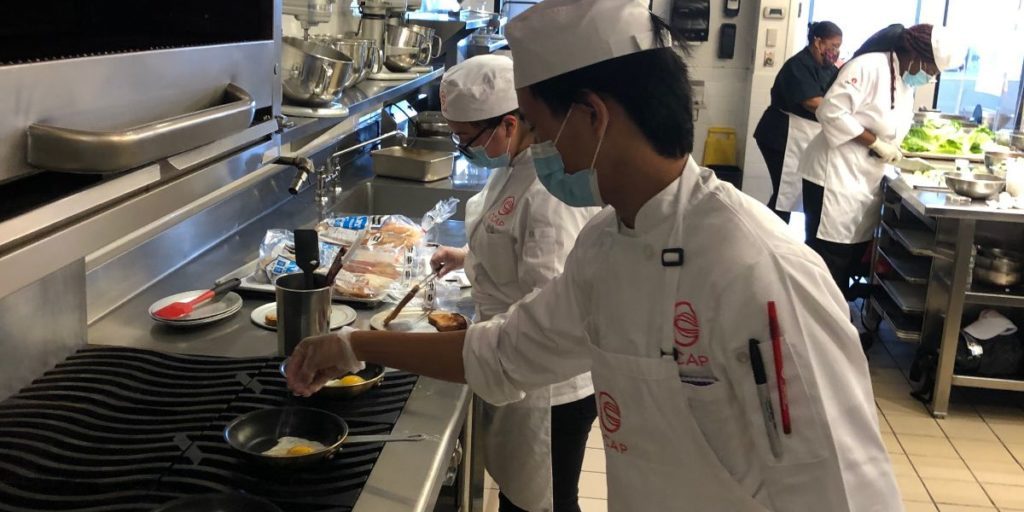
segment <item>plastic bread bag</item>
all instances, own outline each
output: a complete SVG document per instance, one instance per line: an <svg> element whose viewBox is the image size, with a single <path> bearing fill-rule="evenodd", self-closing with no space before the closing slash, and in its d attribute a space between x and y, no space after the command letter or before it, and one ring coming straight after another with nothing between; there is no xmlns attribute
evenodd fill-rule
<svg viewBox="0 0 1024 512"><path fill-rule="evenodd" d="M433 228L445 222L455 215L459 201L457 198L451 197L437 203L431 210L425 213L421 220L420 225L423 232L429 234Z"/></svg>
<svg viewBox="0 0 1024 512"><path fill-rule="evenodd" d="M424 233L420 226L407 217L399 215L390 215L385 217L379 226L370 228L364 246L371 249L384 248L399 248L412 249L424 243Z"/></svg>
<svg viewBox="0 0 1024 512"><path fill-rule="evenodd" d="M315 227L321 240L346 247L350 246L356 243L362 231L377 228L383 223L385 216L351 215L350 216L334 217L323 220Z"/></svg>
<svg viewBox="0 0 1024 512"><path fill-rule="evenodd" d="M281 229L271 229L266 232L259 250L260 256L253 278L258 282L268 284L273 283L277 277L288 274L302 272L295 262L293 231ZM320 262L319 272L325 272L328 267L341 247L337 245L321 240L319 244Z"/></svg>
<svg viewBox="0 0 1024 512"><path fill-rule="evenodd" d="M378 300L386 296L394 283L394 280L381 276L373 274L366 274L349 272L343 268L338 274L333 285L336 292L344 296L365 300Z"/></svg>
<svg viewBox="0 0 1024 512"><path fill-rule="evenodd" d="M271 284L276 276L300 271L295 263L293 236L291 231L280 229L271 229L266 232L259 249L259 258L256 270L253 275L254 280L261 283Z"/></svg>

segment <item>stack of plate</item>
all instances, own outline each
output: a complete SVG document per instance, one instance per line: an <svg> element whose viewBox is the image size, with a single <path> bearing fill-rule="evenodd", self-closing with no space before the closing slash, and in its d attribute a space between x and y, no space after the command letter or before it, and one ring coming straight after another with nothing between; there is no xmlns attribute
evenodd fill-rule
<svg viewBox="0 0 1024 512"><path fill-rule="evenodd" d="M162 324L177 327L191 327L209 324L232 316L242 308L243 300L237 293L230 292L218 299L207 302L195 308L190 314L177 319L171 320L158 317L154 313L160 309L175 302L188 301L207 291L205 290L194 290L173 295L160 300L149 307L149 315L155 321Z"/></svg>

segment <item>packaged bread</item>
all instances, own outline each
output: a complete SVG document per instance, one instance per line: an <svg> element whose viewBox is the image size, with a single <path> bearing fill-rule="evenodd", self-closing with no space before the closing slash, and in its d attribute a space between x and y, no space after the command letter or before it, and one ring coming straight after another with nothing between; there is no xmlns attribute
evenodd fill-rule
<svg viewBox="0 0 1024 512"><path fill-rule="evenodd" d="M378 299L386 295L394 283L394 280L380 275L363 273L354 273L344 269L339 272L334 284L334 290L340 294L359 299L367 299L371 300Z"/></svg>

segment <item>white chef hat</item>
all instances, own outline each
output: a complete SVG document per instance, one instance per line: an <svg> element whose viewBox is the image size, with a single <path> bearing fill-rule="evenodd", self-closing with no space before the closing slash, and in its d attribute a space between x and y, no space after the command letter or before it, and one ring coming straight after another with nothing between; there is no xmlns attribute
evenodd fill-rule
<svg viewBox="0 0 1024 512"><path fill-rule="evenodd" d="M933 26L932 30L931 43L933 56L936 66L940 71L959 67L964 64L967 52L967 47L962 37L953 30L947 27L937 26Z"/></svg>
<svg viewBox="0 0 1024 512"><path fill-rule="evenodd" d="M594 64L656 47L656 36L647 5L637 0L544 0L518 15L508 23L505 33L515 61L515 87L520 88Z"/></svg>
<svg viewBox="0 0 1024 512"><path fill-rule="evenodd" d="M470 58L454 66L444 73L440 86L440 99L442 116L451 121L462 122L472 122L490 119L519 109L513 78L513 63L510 58L496 55L482 55Z"/></svg>

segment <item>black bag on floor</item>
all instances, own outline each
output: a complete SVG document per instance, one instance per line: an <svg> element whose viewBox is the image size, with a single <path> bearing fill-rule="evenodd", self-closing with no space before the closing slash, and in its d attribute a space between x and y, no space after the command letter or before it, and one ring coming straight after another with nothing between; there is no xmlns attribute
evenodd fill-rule
<svg viewBox="0 0 1024 512"><path fill-rule="evenodd" d="M980 341L965 333L961 333L957 349L955 365L955 373L994 378L1016 378L1021 376L1022 362L1024 362L1024 348L1019 337L1015 334L997 336L985 341Z"/></svg>

